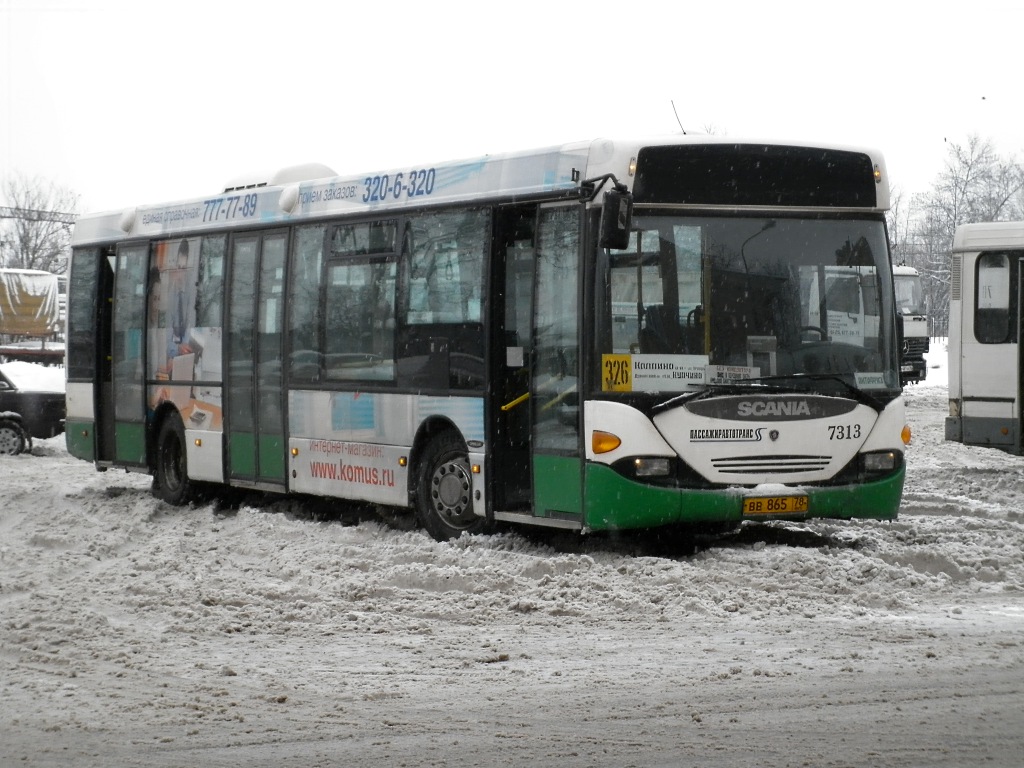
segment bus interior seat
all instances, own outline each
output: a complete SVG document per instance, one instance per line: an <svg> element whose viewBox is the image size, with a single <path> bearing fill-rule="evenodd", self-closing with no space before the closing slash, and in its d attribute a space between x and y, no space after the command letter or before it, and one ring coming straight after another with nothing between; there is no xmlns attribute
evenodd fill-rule
<svg viewBox="0 0 1024 768"><path fill-rule="evenodd" d="M663 305L649 305L644 310L644 323L640 333L641 349L646 353L683 353L683 335L677 318L670 307Z"/></svg>

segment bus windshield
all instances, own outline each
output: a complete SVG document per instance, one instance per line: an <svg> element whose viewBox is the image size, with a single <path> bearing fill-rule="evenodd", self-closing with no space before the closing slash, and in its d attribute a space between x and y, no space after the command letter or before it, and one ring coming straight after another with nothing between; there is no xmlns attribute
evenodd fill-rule
<svg viewBox="0 0 1024 768"><path fill-rule="evenodd" d="M713 384L783 376L786 386L822 390L827 379L837 391L853 385L859 389L898 390L898 368L891 342L892 288L886 237L882 221L874 218L780 218L660 215L636 215L629 247L599 254L597 321L598 358L603 364L628 354L634 373L628 391L672 392ZM602 378L603 391L622 389Z"/></svg>

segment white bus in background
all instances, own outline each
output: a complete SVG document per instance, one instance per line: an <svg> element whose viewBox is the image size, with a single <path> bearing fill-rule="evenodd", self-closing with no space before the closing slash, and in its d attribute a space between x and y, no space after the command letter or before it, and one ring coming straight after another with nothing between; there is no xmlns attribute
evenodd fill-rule
<svg viewBox="0 0 1024 768"><path fill-rule="evenodd" d="M920 274L917 269L904 265L893 266L893 275L897 309L903 320L903 336L900 354L901 379L904 384L924 381L927 369L924 356L929 350L929 333L927 311L925 307L924 293Z"/></svg>
<svg viewBox="0 0 1024 768"><path fill-rule="evenodd" d="M1002 449L1017 454L1022 454L1021 402L1020 313L1021 261L1024 257L1024 222L993 222L962 225L956 230L952 252L949 331L949 415L946 420L945 437L950 441Z"/></svg>

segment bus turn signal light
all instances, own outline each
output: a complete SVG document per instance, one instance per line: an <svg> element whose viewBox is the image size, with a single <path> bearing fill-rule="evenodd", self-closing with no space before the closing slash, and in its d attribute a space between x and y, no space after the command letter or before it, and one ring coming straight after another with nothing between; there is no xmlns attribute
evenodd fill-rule
<svg viewBox="0 0 1024 768"><path fill-rule="evenodd" d="M592 448L595 454L601 454L610 452L621 446L621 439L613 434L597 430L592 432Z"/></svg>
<svg viewBox="0 0 1024 768"><path fill-rule="evenodd" d="M909 425L905 425L902 430L901 435L902 440L905 445L909 445L911 442L912 433L911 435L911 428Z"/></svg>

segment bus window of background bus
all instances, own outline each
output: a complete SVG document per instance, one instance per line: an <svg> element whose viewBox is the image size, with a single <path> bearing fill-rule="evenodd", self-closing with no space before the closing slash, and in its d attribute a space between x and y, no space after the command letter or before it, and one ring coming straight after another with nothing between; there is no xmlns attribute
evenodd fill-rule
<svg viewBox="0 0 1024 768"><path fill-rule="evenodd" d="M1010 321L1017 316L1015 304L1016 290L1011 291L1009 286L1018 284L1014 275L1016 260L1011 261L1007 253L982 253L976 264L976 284L974 325L976 339L982 343L1003 343L1016 341L1015 335L1015 322Z"/></svg>
<svg viewBox="0 0 1024 768"><path fill-rule="evenodd" d="M336 226L331 236L324 294L325 317L324 358L325 378L329 380L393 381L394 377L394 318L396 283L396 261L395 252L397 221L390 220Z"/></svg>
<svg viewBox="0 0 1024 768"><path fill-rule="evenodd" d="M324 225L298 227L295 232L291 266L289 274L289 313L288 322L290 377L295 380L311 382L320 380L320 361L321 315L320 294L325 228Z"/></svg>

